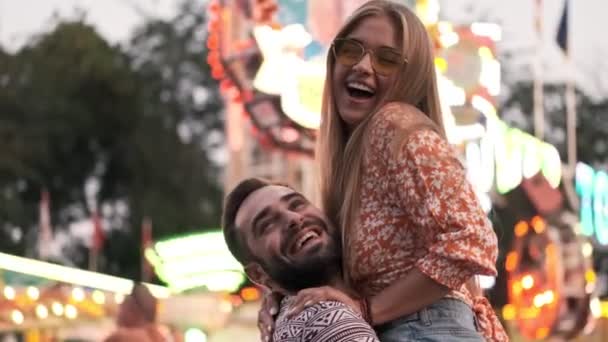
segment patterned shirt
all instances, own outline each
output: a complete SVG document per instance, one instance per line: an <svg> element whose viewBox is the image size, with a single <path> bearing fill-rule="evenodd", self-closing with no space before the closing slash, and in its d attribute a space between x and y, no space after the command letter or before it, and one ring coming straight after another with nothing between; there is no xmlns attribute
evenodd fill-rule
<svg viewBox="0 0 608 342"><path fill-rule="evenodd" d="M460 299L474 308L478 303L464 285L475 274L496 275L497 237L465 175L465 171L452 148L434 129L431 120L418 110L406 104L392 103L387 105L373 118L368 127L370 134L363 158L362 183L359 214L353 228L346 235L346 246L347 266L354 284L363 296L373 296L404 276L415 267L437 282L451 289L448 297ZM495 315L489 319L495 329L503 330ZM477 317L485 323L484 317Z"/></svg>
<svg viewBox="0 0 608 342"><path fill-rule="evenodd" d="M334 301L326 301L320 302L303 310L299 315L287 320L286 314L294 297L286 297L282 300L280 310L275 325L275 331L273 335L273 342L380 342L370 325L365 322L363 318L343 303Z"/></svg>

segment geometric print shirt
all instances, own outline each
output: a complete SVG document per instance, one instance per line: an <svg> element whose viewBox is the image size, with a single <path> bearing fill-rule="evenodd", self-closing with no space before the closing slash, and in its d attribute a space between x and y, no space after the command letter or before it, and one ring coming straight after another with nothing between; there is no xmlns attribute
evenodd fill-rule
<svg viewBox="0 0 608 342"><path fill-rule="evenodd" d="M280 311L275 323L275 330L273 336L273 342L380 342L373 329L365 320L346 305L340 302L334 301L323 301L316 304L305 309L298 315L289 320L286 319L286 315L294 298L295 297L286 297L282 300Z"/></svg>

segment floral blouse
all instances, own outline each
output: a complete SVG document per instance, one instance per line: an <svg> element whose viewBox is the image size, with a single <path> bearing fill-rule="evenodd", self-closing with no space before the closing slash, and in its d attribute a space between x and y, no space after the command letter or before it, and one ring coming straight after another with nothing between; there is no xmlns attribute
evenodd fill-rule
<svg viewBox="0 0 608 342"><path fill-rule="evenodd" d="M451 289L448 297L460 299L474 308L480 303L486 304L482 310L474 310L485 336L492 340L504 340L506 335L494 313L483 298L474 298L464 284L475 275L496 275L497 237L466 178L464 169L450 145L434 130L432 121L416 109L406 104L392 103L385 106L370 122L369 143L364 153L360 209L354 229L347 233L346 249L347 263L353 282L364 296L373 296L404 276L415 267L437 282Z"/></svg>

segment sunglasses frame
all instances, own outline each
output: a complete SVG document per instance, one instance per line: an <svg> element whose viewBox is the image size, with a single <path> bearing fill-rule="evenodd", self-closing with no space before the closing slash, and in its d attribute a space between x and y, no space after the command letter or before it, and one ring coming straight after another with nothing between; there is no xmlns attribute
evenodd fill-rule
<svg viewBox="0 0 608 342"><path fill-rule="evenodd" d="M353 43L361 47L363 51L357 62L353 64L347 66L352 66L357 64L364 58L366 54L370 54L371 60L371 65L375 72L381 75L387 76L397 71L398 68L391 73L385 74L378 72L374 62L377 58L376 53L374 50L378 50L380 48L373 49L369 49L365 47L362 43L356 40L348 38L337 38L332 42L331 49L337 63L339 59L336 50L336 42L346 42ZM400 52L399 54L403 60L401 65L399 67L403 66L403 64L409 64L407 57L404 57ZM395 48L386 47L390 49L394 49ZM342 63L340 64L347 65Z"/></svg>

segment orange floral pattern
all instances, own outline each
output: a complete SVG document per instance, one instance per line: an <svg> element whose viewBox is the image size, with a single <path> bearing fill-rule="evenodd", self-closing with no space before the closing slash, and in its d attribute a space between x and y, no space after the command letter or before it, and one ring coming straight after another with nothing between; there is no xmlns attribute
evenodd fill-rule
<svg viewBox="0 0 608 342"><path fill-rule="evenodd" d="M497 237L465 175L465 170L450 145L433 128L432 122L418 110L406 104L391 103L385 106L370 122L369 143L364 155L360 208L355 227L348 233L347 246L348 265L353 282L364 295L373 296L406 274L415 267L439 283L449 287L451 291L448 297L459 299L473 307L475 300L464 284L476 274L496 275ZM503 332L504 336L485 336L493 340L503 340L507 337L501 326L493 329ZM499 323L495 318L479 317L478 321Z"/></svg>

